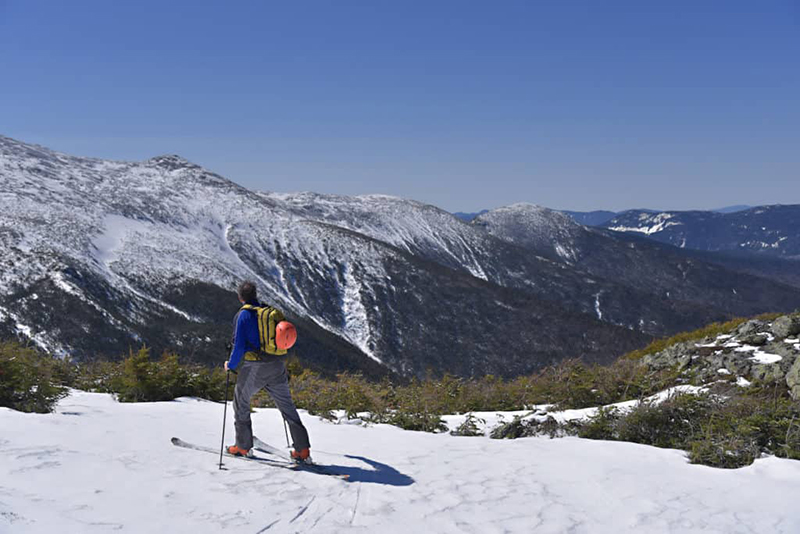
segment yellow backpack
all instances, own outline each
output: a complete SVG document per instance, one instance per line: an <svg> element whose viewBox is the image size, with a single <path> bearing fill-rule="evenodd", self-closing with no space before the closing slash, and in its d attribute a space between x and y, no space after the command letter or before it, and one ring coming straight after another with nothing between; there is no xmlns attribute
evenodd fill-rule
<svg viewBox="0 0 800 534"><path fill-rule="evenodd" d="M287 354L288 351L277 348L276 343L276 332L278 323L284 320L284 314L279 310L270 306L259 307L248 304L242 306L241 310L249 310L255 313L257 317L260 341L261 353L265 353L272 356L281 356ZM259 355L252 351L245 354L245 360L259 359ZM248 354L252 356L248 359Z"/></svg>

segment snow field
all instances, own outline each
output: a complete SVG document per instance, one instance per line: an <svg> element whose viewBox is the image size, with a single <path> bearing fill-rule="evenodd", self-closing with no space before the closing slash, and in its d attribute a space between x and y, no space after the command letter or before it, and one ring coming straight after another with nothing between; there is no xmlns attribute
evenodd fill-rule
<svg viewBox="0 0 800 534"><path fill-rule="evenodd" d="M729 471L688 464L682 452L631 444L577 439L529 438L507 441L410 432L389 426L334 425L303 413L312 439L312 449L316 462L333 465L352 476L349 482L226 459L227 471L217 470L215 455L173 447L168 440L174 435L199 444L219 446L222 405L190 398L160 403L119 404L108 395L73 391L51 415L24 414L0 408L0 533L168 532L173 533L234 532L437 532L638 533L797 533L800 527L796 496L800 490L800 462L770 458L760 459L751 467ZM255 432L274 446L285 445L282 423L276 410L264 409L253 414ZM233 441L232 410L228 410L227 444Z"/></svg>

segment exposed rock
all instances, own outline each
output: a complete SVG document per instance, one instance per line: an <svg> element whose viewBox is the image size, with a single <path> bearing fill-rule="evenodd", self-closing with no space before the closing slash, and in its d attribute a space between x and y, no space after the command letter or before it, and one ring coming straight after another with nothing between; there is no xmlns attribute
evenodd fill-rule
<svg viewBox="0 0 800 534"><path fill-rule="evenodd" d="M781 343L778 343L767 346L764 350L769 353L779 355L783 358L778 364L780 365L784 373L787 373L790 368L798 357L800 357L800 351L795 350L791 345Z"/></svg>
<svg viewBox="0 0 800 534"><path fill-rule="evenodd" d="M741 336L745 336L759 332L765 330L767 325L763 321L755 320L750 320L738 326L737 333Z"/></svg>
<svg viewBox="0 0 800 534"><path fill-rule="evenodd" d="M696 352L699 356L703 356L707 357L712 355L720 349L718 347L714 347L702 346L703 347L698 347Z"/></svg>
<svg viewBox="0 0 800 534"><path fill-rule="evenodd" d="M691 365L693 357L692 352L696 350L695 344L680 343L665 349L659 353L645 355L642 360L644 364L657 369L676 366L683 368Z"/></svg>
<svg viewBox="0 0 800 534"><path fill-rule="evenodd" d="M777 338L781 339L800 334L800 316L796 315L778 317L772 324L771 331Z"/></svg>
<svg viewBox="0 0 800 534"><path fill-rule="evenodd" d="M751 320L743 324L725 336L675 344L657 353L646 355L641 362L654 370L675 366L688 370L695 379L703 383L708 383L720 380L720 375L730 376L732 380L737 379L768 382L785 380L791 389L793 397L800 400L800 344L786 342L784 337L779 339L768 334L769 325L763 321ZM784 321L777 322L780 334L793 332L794 316L786 316ZM780 356L779 360L772 363L759 363L765 360L764 355Z"/></svg>
<svg viewBox="0 0 800 534"><path fill-rule="evenodd" d="M748 376L752 367L752 362L746 358L739 357L740 352L735 355L731 354L726 357L724 361L724 368L728 370L733 374L739 376Z"/></svg>
<svg viewBox="0 0 800 534"><path fill-rule="evenodd" d="M796 358L786 375L786 382L790 389L790 393L793 399L800 400L800 358Z"/></svg>
<svg viewBox="0 0 800 534"><path fill-rule="evenodd" d="M749 345L760 346L764 345L769 339L766 333L758 333L756 334L751 334L741 337L740 340L741 342Z"/></svg>
<svg viewBox="0 0 800 534"><path fill-rule="evenodd" d="M784 377L785 374L778 363L773 364L758 364L753 366L752 371L752 378L756 380L765 381L777 381Z"/></svg>

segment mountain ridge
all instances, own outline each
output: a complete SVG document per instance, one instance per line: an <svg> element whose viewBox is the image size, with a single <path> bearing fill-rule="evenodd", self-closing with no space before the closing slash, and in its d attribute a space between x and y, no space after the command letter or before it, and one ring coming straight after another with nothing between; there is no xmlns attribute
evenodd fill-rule
<svg viewBox="0 0 800 534"><path fill-rule="evenodd" d="M175 155L157 156L143 162L119 162L75 157L0 137L0 198L7 207L0 216L0 247L7 267L0 275L0 335L26 337L48 350L90 357L147 342L159 349L172 348L209 363L223 359L223 341L231 335L227 320L237 309L233 289L242 278L255 278L264 296L304 326L297 354L326 370L360 369L370 374L422 375L431 370L469 376L488 373L509 376L531 371L565 358L579 356L591 361L606 361L657 336L706 321L724 318L734 310L749 314L764 303L736 298L723 306L664 298L643 285L619 280L559 255L501 238L431 205L384 195L349 197L311 193L257 193ZM760 279L763 294L786 307L800 302L800 293ZM554 223L548 211L541 224Z"/></svg>
<svg viewBox="0 0 800 534"><path fill-rule="evenodd" d="M703 211L674 211L651 214L639 211L626 212L604 223L605 228L618 232L643 234L652 239L679 247L706 251L729 252L745 252L791 259L800 259L800 237L795 230L800 227L800 204L775 204L727 213Z"/></svg>

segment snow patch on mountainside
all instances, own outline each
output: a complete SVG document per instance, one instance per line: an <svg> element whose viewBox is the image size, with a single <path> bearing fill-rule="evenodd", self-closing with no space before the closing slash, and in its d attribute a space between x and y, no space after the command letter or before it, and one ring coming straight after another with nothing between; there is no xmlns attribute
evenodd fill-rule
<svg viewBox="0 0 800 534"><path fill-rule="evenodd" d="M58 356L62 356L65 352L61 346L53 341L47 332L39 331L32 326L24 323L17 313L6 310L4 314L6 318L11 320L17 333L30 340L33 344L44 352Z"/></svg>
<svg viewBox="0 0 800 534"><path fill-rule="evenodd" d="M109 214L104 217L102 224L102 231L92 241L94 248L94 256L98 262L108 267L116 258L117 252L122 246L125 240L136 240L137 234L140 236L146 235L152 227L152 223L127 218L119 215Z"/></svg>
<svg viewBox="0 0 800 534"><path fill-rule="evenodd" d="M261 192L260 196L275 206L288 211L295 216L344 228L390 244L410 253L424 256L449 266L463 269L479 279L488 280L485 265L491 262L484 249L489 248L486 235L449 213L436 207L415 201L386 195L363 195L350 197L312 193L287 193Z"/></svg>
<svg viewBox="0 0 800 534"><path fill-rule="evenodd" d="M633 232L642 233L646 235L651 235L662 231L669 227L682 225L684 223L670 220L674 216L670 213L660 213L656 215L640 214L639 218L641 222L640 226L633 227L629 226L610 226L608 229L623 232ZM685 240L682 245L685 246Z"/></svg>
<svg viewBox="0 0 800 534"><path fill-rule="evenodd" d="M755 346L745 344L745 345L734 349L735 352L751 352L754 354L748 359L760 364L772 364L781 361L783 357L779 355L766 352Z"/></svg>
<svg viewBox="0 0 800 534"><path fill-rule="evenodd" d="M597 316L599 320L602 320L602 313L600 305L600 299L601 293L597 293L595 297L595 309Z"/></svg>
<svg viewBox="0 0 800 534"><path fill-rule="evenodd" d="M345 264L344 271L344 286L343 305L345 322L344 329L345 336L349 339L359 348L372 359L379 363L383 363L379 358L375 356L369 346L370 337L370 331L369 322L366 310L361 299L361 288L359 283L352 270L352 266Z"/></svg>

